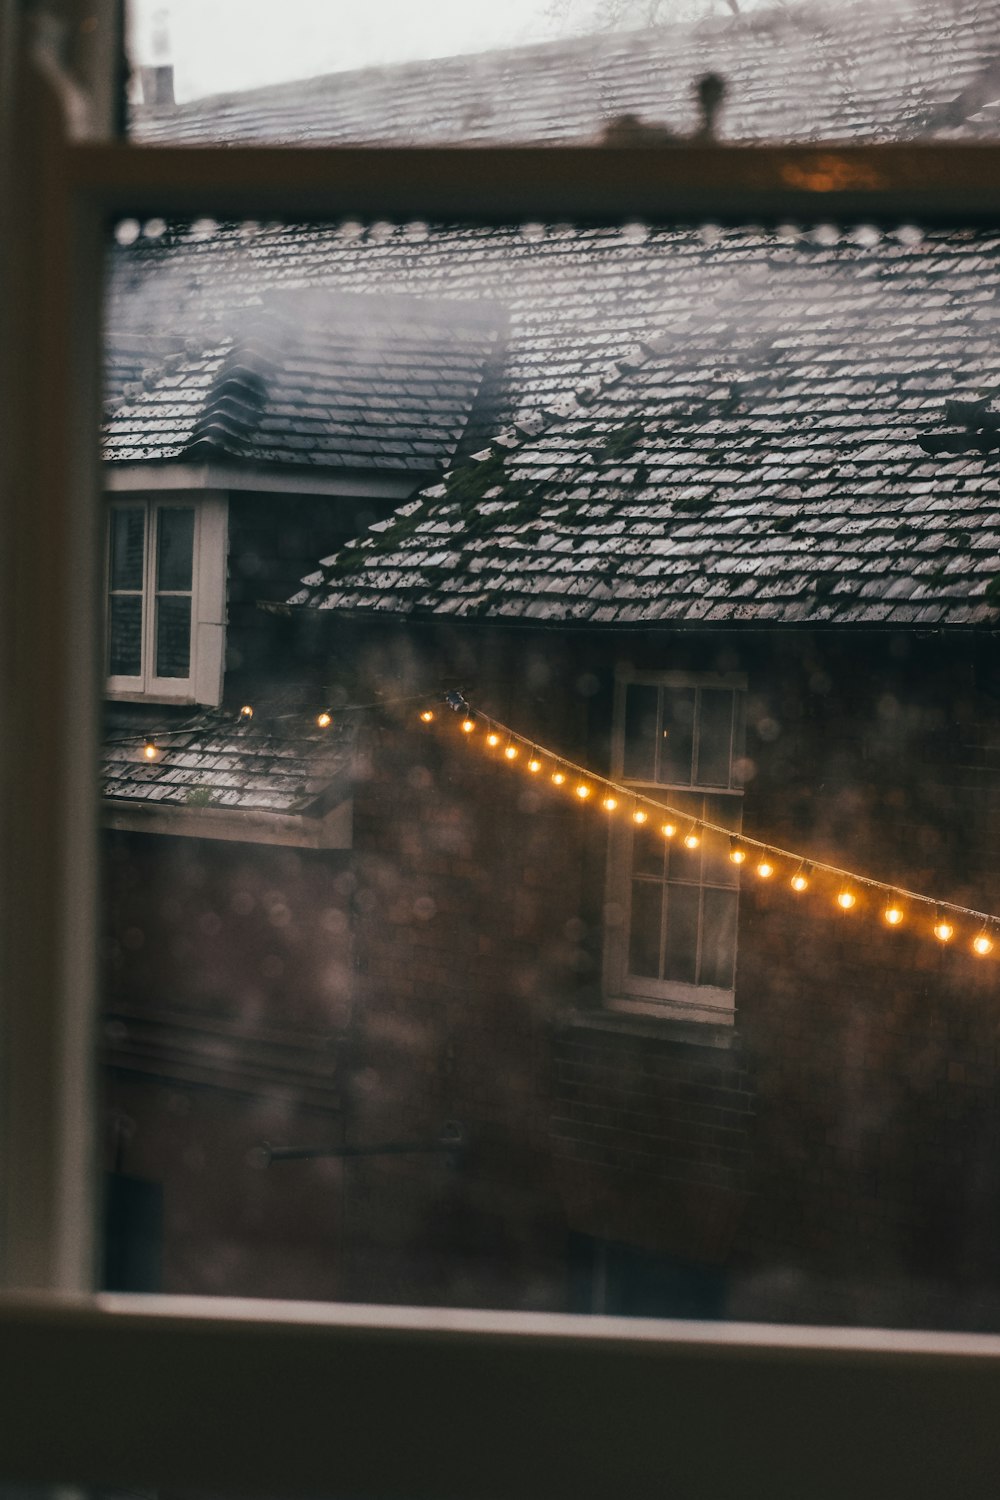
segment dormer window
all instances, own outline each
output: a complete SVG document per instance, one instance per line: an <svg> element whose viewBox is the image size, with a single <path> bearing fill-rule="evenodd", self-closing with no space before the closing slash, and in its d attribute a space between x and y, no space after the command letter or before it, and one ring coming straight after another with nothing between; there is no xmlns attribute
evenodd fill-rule
<svg viewBox="0 0 1000 1500"><path fill-rule="evenodd" d="M109 510L107 554L107 688L111 696L215 705L221 700L226 541L226 502L221 496L186 496L115 499Z"/></svg>

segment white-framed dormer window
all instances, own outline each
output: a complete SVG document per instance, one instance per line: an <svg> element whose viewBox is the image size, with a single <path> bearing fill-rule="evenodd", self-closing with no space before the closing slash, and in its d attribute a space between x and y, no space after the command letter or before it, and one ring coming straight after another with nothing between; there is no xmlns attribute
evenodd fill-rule
<svg viewBox="0 0 1000 1500"><path fill-rule="evenodd" d="M609 847L604 983L607 1002L613 1009L728 1025L734 1017L737 916L739 871L730 858L731 838L741 827L745 680L737 675L621 672L616 679L612 776L640 795L667 804L683 815L679 818L650 816L643 825L626 818L612 828ZM684 835L697 819L720 825L727 833L701 831L696 848L688 847ZM678 827L672 838L663 834L664 823Z"/></svg>
<svg viewBox="0 0 1000 1500"><path fill-rule="evenodd" d="M214 705L221 701L224 635L227 506L224 496L187 494L175 497L117 496L108 507L105 660L108 695L117 697Z"/></svg>

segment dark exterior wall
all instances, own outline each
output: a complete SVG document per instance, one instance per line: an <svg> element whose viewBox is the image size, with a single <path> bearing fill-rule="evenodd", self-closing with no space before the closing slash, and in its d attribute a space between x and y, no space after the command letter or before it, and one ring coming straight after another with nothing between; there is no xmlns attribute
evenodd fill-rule
<svg viewBox="0 0 1000 1500"><path fill-rule="evenodd" d="M433 1155L282 1167L318 1193L336 1170L341 1204L318 1225L308 1188L284 1221L301 1254L269 1289L284 1295L316 1295L310 1256L337 1268L336 1296L543 1308L569 1305L573 1243L624 1245L648 1267L714 1268L714 1307L733 1317L999 1327L996 964L916 933L917 914L889 933L869 905L845 916L821 882L806 896L743 876L733 1036L723 1038L650 1019L625 1024L605 1011L599 985L607 834L601 817L473 750L447 721L425 730L408 704L368 719L355 803L355 851L340 857L249 849L208 858L208 887L234 879L228 861L260 862L274 890L293 889L301 965L262 992L255 1019L281 1014L306 1031L326 1016L337 1036L338 1125L351 1142L433 1141L446 1121L461 1122L468 1145L458 1166ZM330 635L324 672L344 667L385 698L461 684L478 706L596 771L607 767L613 665L625 658L644 668L744 671L749 681L745 830L811 855L989 910L1000 900L995 864L1000 726L991 639L796 633L637 634L616 640L538 632L353 630ZM152 900L170 903L186 879L176 856L136 879L133 855L120 867L112 926L123 953L111 990L205 1008L213 959L202 939L166 974L124 941ZM350 926L350 1004L329 1009L314 980L327 955L304 916L340 902ZM193 891L181 934L188 943L205 898ZM179 940L176 928L150 939L152 952ZM155 1127L162 1163L170 1163L170 1135ZM237 1134L241 1144L259 1139L249 1115ZM266 1284L265 1259L248 1278Z"/></svg>
<svg viewBox="0 0 1000 1500"><path fill-rule="evenodd" d="M227 571L226 701L254 696L288 680L290 662L300 680L316 659L317 620L300 614L290 617L261 610L259 602L282 603L298 590L302 578L316 569L317 559L329 555L390 511L397 502L357 496L313 496L233 491L229 500L229 547Z"/></svg>

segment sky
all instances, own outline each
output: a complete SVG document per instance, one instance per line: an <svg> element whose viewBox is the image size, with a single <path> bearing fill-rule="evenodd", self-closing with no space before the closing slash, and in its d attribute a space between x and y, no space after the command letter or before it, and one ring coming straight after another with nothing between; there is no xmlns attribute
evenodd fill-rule
<svg viewBox="0 0 1000 1500"><path fill-rule="evenodd" d="M156 16L167 12L170 54L165 60L174 62L176 96L180 100L203 94L316 75L376 63L483 50L544 39L560 32L590 29L592 0L570 0L569 23L557 26L548 17L545 0L351 0L132 0L132 53L141 64L154 61Z"/></svg>
<svg viewBox="0 0 1000 1500"><path fill-rule="evenodd" d="M141 65L164 60L174 63L176 97L180 101L208 93L236 90L372 64L506 47L594 29L594 16L600 0L521 0L129 0L132 59ZM722 0L664 0L664 13L689 14L693 9L726 14ZM157 56L156 29L169 35L169 54ZM166 28L156 20L165 15Z"/></svg>

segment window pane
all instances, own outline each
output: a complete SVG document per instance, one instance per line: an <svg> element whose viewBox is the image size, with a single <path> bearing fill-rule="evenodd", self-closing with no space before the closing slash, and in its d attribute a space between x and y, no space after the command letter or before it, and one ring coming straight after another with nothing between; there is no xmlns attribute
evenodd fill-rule
<svg viewBox="0 0 1000 1500"><path fill-rule="evenodd" d="M890 932L867 885L845 914L821 866L839 864L978 908L990 902L997 844L996 511L996 346L1000 241L994 232L590 230L311 223L171 229L115 249L107 307L138 367L106 430L108 466L147 472L169 545L189 522L154 485L174 463L192 484L224 462L233 476L215 583L227 655L223 709L151 701L111 705L104 759L107 962L102 992L111 1276L174 1291L566 1308L569 1236L583 1234L727 1270L727 1307L756 1316L919 1322L933 1304L943 1321L967 1266L976 1267L966 1326L1000 1320L1000 1275L978 1209L994 1142L980 1103L995 1083L995 955L983 963L962 925L943 949L913 910ZM746 829L814 865L809 891L795 896L787 857L766 880L727 861L744 803ZM160 590L148 672L189 671L187 593ZM619 748L636 791L677 808L675 837L633 823L629 792L605 793ZM724 790L732 687L746 680L749 730L743 795ZM701 1007L707 989L730 991L738 945L737 1016ZM691 783L695 694L702 709L700 784ZM690 818L724 829L685 848ZM168 554L153 583L187 578ZM928 1132L948 1149L925 1161ZM190 490L181 512L211 500Z"/></svg>
<svg viewBox="0 0 1000 1500"><path fill-rule="evenodd" d="M697 765L696 782L701 785L728 786L730 782L730 755L734 694L730 691L702 688L699 694Z"/></svg>
<svg viewBox="0 0 1000 1500"><path fill-rule="evenodd" d="M699 983L727 989L732 987L735 961L737 898L736 893L707 887L703 894L703 913Z"/></svg>
<svg viewBox="0 0 1000 1500"><path fill-rule="evenodd" d="M664 783L690 784L692 780L692 763L696 693L694 689L662 689L660 745L658 780Z"/></svg>
<svg viewBox="0 0 1000 1500"><path fill-rule="evenodd" d="M166 678L187 678L190 672L191 620L191 598L166 596L157 598L156 665L156 676Z"/></svg>
<svg viewBox="0 0 1000 1500"><path fill-rule="evenodd" d="M157 527L157 589L166 591L191 589L192 582L194 522L194 510L186 508L163 507L158 510Z"/></svg>
<svg viewBox="0 0 1000 1500"><path fill-rule="evenodd" d="M697 978L698 923L700 891L697 886L671 885L667 887L666 918L666 933L663 975L665 979L694 984Z"/></svg>
<svg viewBox="0 0 1000 1500"><path fill-rule="evenodd" d="M113 595L110 600L110 631L108 672L112 676L140 676L142 671L142 622L143 600L141 595Z"/></svg>
<svg viewBox="0 0 1000 1500"><path fill-rule="evenodd" d="M629 684L626 689L625 734L623 773L625 779L652 782L655 778L658 691L655 687Z"/></svg>
<svg viewBox="0 0 1000 1500"><path fill-rule="evenodd" d="M110 587L114 590L139 590L143 589L145 522L145 507L135 507L123 508L115 507L110 514Z"/></svg>
<svg viewBox="0 0 1000 1500"><path fill-rule="evenodd" d="M660 830L660 819L651 815L649 823L633 828L633 870L635 874L648 875L663 879L667 845L667 841Z"/></svg>
<svg viewBox="0 0 1000 1500"><path fill-rule="evenodd" d="M661 936L663 886L651 881L637 880L632 883L632 894L629 951L629 972L640 977L659 977Z"/></svg>
<svg viewBox="0 0 1000 1500"><path fill-rule="evenodd" d="M272 0L241 0L239 28L221 4L178 7L172 32L160 4L136 5L131 30L133 136L146 143L232 142L440 144L644 139L654 143L715 136L728 141L933 138L986 139L997 136L989 69L1000 48L994 9L968 1L917 0L911 5L829 3L780 8L744 0L733 19L722 7L634 0L416 7L403 0L374 0L359 8L307 0L276 6ZM693 85L707 76L716 86L696 91Z"/></svg>

